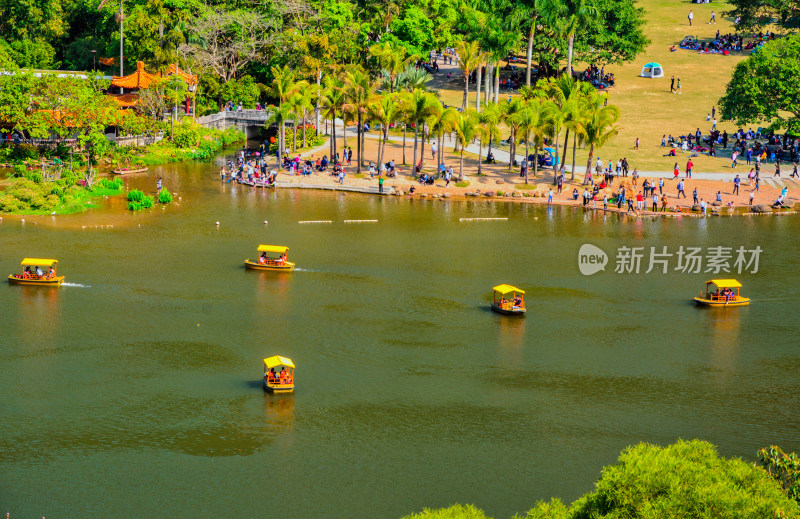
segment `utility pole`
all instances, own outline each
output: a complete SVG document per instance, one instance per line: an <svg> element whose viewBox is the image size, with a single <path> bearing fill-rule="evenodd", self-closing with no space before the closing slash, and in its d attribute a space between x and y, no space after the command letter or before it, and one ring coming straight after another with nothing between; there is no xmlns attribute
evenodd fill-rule
<svg viewBox="0 0 800 519"><path fill-rule="evenodd" d="M120 8L119 12L120 18L120 77L124 76L124 62L123 64L124 54L123 44L124 36L123 38L124 23L123 0L120 0Z"/></svg>

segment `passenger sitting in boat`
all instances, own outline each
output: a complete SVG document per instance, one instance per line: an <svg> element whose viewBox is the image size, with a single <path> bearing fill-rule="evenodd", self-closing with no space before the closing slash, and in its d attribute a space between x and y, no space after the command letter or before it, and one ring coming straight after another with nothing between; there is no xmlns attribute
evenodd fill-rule
<svg viewBox="0 0 800 519"><path fill-rule="evenodd" d="M278 258L277 262L281 264L285 262L286 260L286 254L284 253Z"/></svg>
<svg viewBox="0 0 800 519"><path fill-rule="evenodd" d="M54 275L55 277L55 272L51 265L48 271L47 278L48 279L53 279Z"/></svg>
<svg viewBox="0 0 800 519"><path fill-rule="evenodd" d="M266 253L262 253L259 259L259 264L264 265L266 264L267 260L267 258Z"/></svg>
<svg viewBox="0 0 800 519"><path fill-rule="evenodd" d="M36 273L37 279L42 279L43 277L43 272L40 267L37 267L36 269Z"/></svg>
<svg viewBox="0 0 800 519"><path fill-rule="evenodd" d="M268 377L268 381L270 382L274 382L277 380L277 376L275 372L274 368L271 368L267 375Z"/></svg>
<svg viewBox="0 0 800 519"><path fill-rule="evenodd" d="M499 304L501 308L505 306L508 302L509 301L504 298L506 297L501 297L500 301L499 299Z"/></svg>
<svg viewBox="0 0 800 519"><path fill-rule="evenodd" d="M288 375L286 369L282 367L281 371L279 375L281 385L282 384L286 384Z"/></svg>
<svg viewBox="0 0 800 519"><path fill-rule="evenodd" d="M30 266L27 266L23 272L22 278L25 279L30 279L32 276L31 269L30 271Z"/></svg>
<svg viewBox="0 0 800 519"><path fill-rule="evenodd" d="M514 306L516 307L520 307L522 304L522 299L520 296L516 296L514 299Z"/></svg>

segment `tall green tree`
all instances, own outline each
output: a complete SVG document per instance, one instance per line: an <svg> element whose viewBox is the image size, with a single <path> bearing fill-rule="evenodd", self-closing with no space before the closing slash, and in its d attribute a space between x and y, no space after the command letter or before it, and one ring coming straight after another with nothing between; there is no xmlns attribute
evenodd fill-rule
<svg viewBox="0 0 800 519"><path fill-rule="evenodd" d="M572 65L575 36L576 32L580 31L589 25L593 17L599 16L600 12L591 2L591 0L568 0L567 5L567 14L564 27L564 31L567 36L568 42L567 73L571 78L573 70Z"/></svg>
<svg viewBox="0 0 800 519"><path fill-rule="evenodd" d="M344 85L346 102L343 106L343 111L350 114L357 123L357 173L361 173L363 154L362 155L365 116L367 115L369 105L372 100L374 94L373 85L367 72L361 67L357 66L347 71L344 77Z"/></svg>
<svg viewBox="0 0 800 519"><path fill-rule="evenodd" d="M790 35L766 44L745 60L738 63L727 86L725 95L719 101L721 117L742 126L759 122L774 129L784 129L794 132L800 132L800 55L800 35Z"/></svg>
<svg viewBox="0 0 800 519"><path fill-rule="evenodd" d="M619 108L613 105L606 105L607 93L593 95L583 100L581 108L582 116L576 129L580 141L585 145L589 145L589 152L584 180L584 184L588 182L595 150L601 148L613 137L619 133L619 128L615 126L620 117Z"/></svg>
<svg viewBox="0 0 800 519"><path fill-rule="evenodd" d="M454 132L460 148L459 171L459 181L463 181L463 160L464 150L478 135L478 113L471 109L461 113L455 122L454 128Z"/></svg>

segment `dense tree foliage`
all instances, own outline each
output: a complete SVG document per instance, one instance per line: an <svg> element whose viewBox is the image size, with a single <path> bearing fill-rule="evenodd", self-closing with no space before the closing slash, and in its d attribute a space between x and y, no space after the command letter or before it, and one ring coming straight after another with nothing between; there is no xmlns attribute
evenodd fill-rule
<svg viewBox="0 0 800 519"><path fill-rule="evenodd" d="M770 518L797 519L800 515L797 504L784 493L779 483L771 479L769 474L761 468L738 459L726 459L719 456L714 446L706 442L697 440L679 442L664 448L648 444L641 444L623 451L617 463L604 468L595 490L567 506L557 499L539 503L524 515L525 519L653 519L671 517L691 517L745 519L761 519ZM474 519L486 517L474 507L455 506L438 510L425 510L406 519Z"/></svg>
<svg viewBox="0 0 800 519"><path fill-rule="evenodd" d="M10 63L31 68L87 70L96 65L101 72L119 74L120 21L124 21L124 69L130 71L136 61L143 60L149 70L164 71L171 62L201 77L197 102L201 110L212 110L223 100L251 100L251 95L228 99L237 89L224 90L222 85L232 80L252 76L254 83L267 85L273 80L271 69L287 65L298 72L299 77L321 86L322 75L360 65L375 79L384 67L380 57L369 50L375 45L390 45L392 50L403 49L406 58L426 59L430 50L453 46L463 40L479 43L487 70L486 83L496 98L499 78L498 62L512 53L526 54L530 42L533 66L543 75L554 75L566 65L571 42L575 60L609 64L632 60L648 44L642 32L642 13L633 0L478 0L466 3L456 0L283 0L279 2L248 3L237 0L103 0L0 0L0 68ZM570 13L589 13L593 15L570 19ZM254 90L246 87L242 92L250 95Z"/></svg>
<svg viewBox="0 0 800 519"><path fill-rule="evenodd" d="M732 120L739 125L762 123L776 129L786 129L796 133L800 130L800 51L800 35L791 35L767 43L754 54L737 65L724 97L719 101L723 118Z"/></svg>
<svg viewBox="0 0 800 519"><path fill-rule="evenodd" d="M738 25L742 28L753 29L760 29L775 24L779 27L788 28L795 28L800 27L800 0L728 0L733 8L725 14L739 19Z"/></svg>

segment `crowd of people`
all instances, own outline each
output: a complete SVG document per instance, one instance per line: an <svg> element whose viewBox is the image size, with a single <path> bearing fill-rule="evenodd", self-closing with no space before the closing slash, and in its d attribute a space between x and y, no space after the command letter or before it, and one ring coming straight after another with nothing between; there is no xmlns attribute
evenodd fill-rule
<svg viewBox="0 0 800 519"><path fill-rule="evenodd" d="M767 32L758 33L748 40L740 34L735 33L721 34L717 31L715 37L710 41L702 41L695 36L687 36L680 42L679 46L681 49L697 51L706 54L727 54L731 52L751 51L758 48L775 37L774 33ZM674 45L670 50L675 51Z"/></svg>

